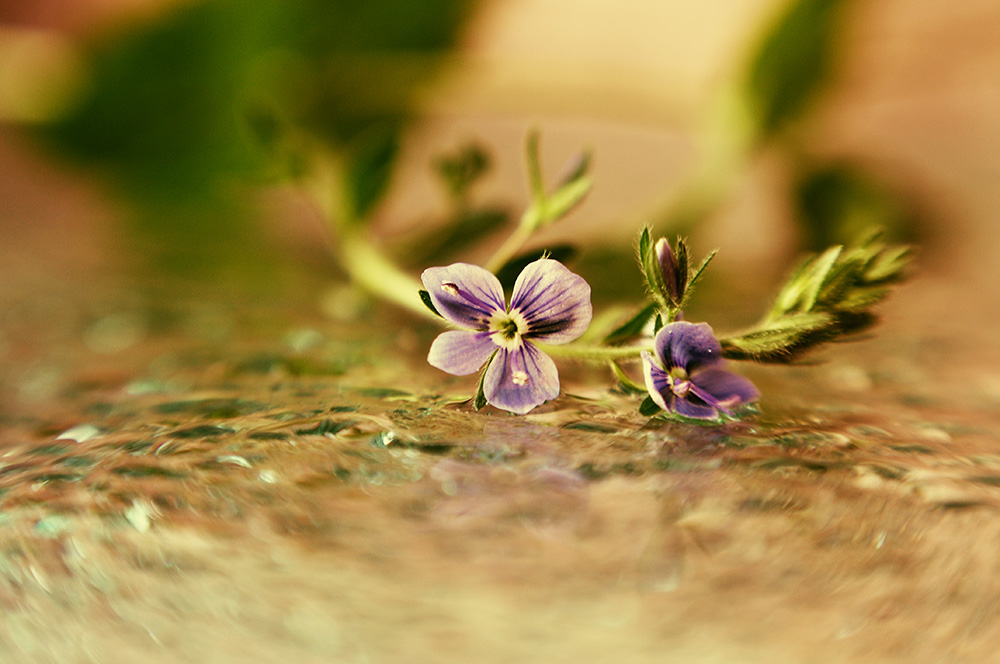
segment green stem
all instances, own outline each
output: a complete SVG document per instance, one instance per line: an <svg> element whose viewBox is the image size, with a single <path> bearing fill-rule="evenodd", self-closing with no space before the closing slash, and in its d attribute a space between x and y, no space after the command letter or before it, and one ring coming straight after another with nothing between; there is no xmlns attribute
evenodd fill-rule
<svg viewBox="0 0 1000 664"><path fill-rule="evenodd" d="M330 231L334 251L338 256L341 265L353 282L373 295L425 317L438 320L424 305L418 294L423 285L382 254L365 233L364 224L353 218L350 205L343 199L342 166L336 155L328 153L317 153L314 158L314 169L311 177L305 183L319 206Z"/></svg>
<svg viewBox="0 0 1000 664"><path fill-rule="evenodd" d="M347 271L353 282L370 293L419 315L438 320L427 308L420 299L419 294L422 284L390 261L360 232L352 231L339 235L340 261L342 266Z"/></svg>
<svg viewBox="0 0 1000 664"><path fill-rule="evenodd" d="M652 347L626 346L606 346L576 345L572 343L558 345L554 345L532 342L547 354L556 357L565 357L597 362L606 362L610 360L622 361L627 360L638 360L641 351L653 352Z"/></svg>
<svg viewBox="0 0 1000 664"><path fill-rule="evenodd" d="M489 271L495 274L498 271L508 262L510 261L531 237L534 230L522 222L497 250L484 266Z"/></svg>

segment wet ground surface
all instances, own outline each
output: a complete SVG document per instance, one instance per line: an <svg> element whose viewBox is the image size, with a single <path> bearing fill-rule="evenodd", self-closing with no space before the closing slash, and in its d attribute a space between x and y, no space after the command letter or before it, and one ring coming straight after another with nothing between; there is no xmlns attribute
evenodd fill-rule
<svg viewBox="0 0 1000 664"><path fill-rule="evenodd" d="M636 413L637 398L614 391L602 370L562 364L564 396L524 417L470 407L471 379L448 378L422 360L436 329L379 306L341 322L280 304L249 307L207 299L163 326L139 306L78 318L61 333L40 329L46 315L8 307L0 421L0 660L14 662L285 662L619 661L768 662L992 662L1000 627L1000 515L1000 383L993 359L972 337L960 340L908 322L919 301L903 296L879 338L837 348L817 367L744 369L764 392L760 415L718 427L648 420Z"/></svg>

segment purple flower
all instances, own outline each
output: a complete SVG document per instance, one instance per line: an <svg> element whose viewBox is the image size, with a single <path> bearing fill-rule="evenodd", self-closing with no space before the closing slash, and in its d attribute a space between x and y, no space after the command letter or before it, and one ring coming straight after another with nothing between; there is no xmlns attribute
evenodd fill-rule
<svg viewBox="0 0 1000 664"><path fill-rule="evenodd" d="M478 266L462 263L426 269L421 276L422 282L438 312L448 321L465 329L444 332L435 339L429 351L428 362L433 366L453 375L469 375L488 362L483 379L483 394L489 404L521 415L557 396L560 390L557 370L553 361L533 344L532 340L552 344L561 344L574 340L586 330L592 317L591 289L584 279L574 274L557 261L543 258L527 265L516 280L510 305L506 307L501 283L493 274Z"/></svg>
<svg viewBox="0 0 1000 664"><path fill-rule="evenodd" d="M710 326L704 323L696 324L681 321L668 324L659 331L654 340L655 357L643 350L642 355L645 382L651 398L661 409L691 418L714 419L721 413L731 414L737 406L756 400L760 395L749 380L725 370L721 347Z"/></svg>

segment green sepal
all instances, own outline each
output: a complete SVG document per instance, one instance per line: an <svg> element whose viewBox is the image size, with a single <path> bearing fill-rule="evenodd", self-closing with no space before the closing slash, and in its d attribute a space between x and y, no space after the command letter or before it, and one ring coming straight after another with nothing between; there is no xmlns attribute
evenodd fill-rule
<svg viewBox="0 0 1000 664"><path fill-rule="evenodd" d="M439 317L443 318L443 317L433 304L431 297L428 291L422 289L418 291L421 300L424 305L434 314Z"/></svg>
<svg viewBox="0 0 1000 664"><path fill-rule="evenodd" d="M658 258L656 254L655 247L651 241L648 228L644 228L640 234L639 243L639 260L641 269L648 287L649 292L653 299L660 309L668 311L674 308L674 304L664 282Z"/></svg>
<svg viewBox="0 0 1000 664"><path fill-rule="evenodd" d="M682 300L695 279L689 279L689 258L690 252L686 242L683 238L678 237L674 250L675 256L678 266L678 272L681 277L680 282L682 285L683 290L678 297ZM707 260L699 270L703 268Z"/></svg>
<svg viewBox="0 0 1000 664"><path fill-rule="evenodd" d="M488 369L496 355L496 352L494 352L481 370L476 392L473 402L473 406L476 411L480 410L488 404L487 400L484 393L484 386L485 376Z"/></svg>
<svg viewBox="0 0 1000 664"><path fill-rule="evenodd" d="M677 308L682 309L687 303L696 286L703 276L704 270L717 254L717 249L710 252L702 261L687 281L682 299ZM687 262L687 252L685 246L685 270L687 270L686 264Z"/></svg>

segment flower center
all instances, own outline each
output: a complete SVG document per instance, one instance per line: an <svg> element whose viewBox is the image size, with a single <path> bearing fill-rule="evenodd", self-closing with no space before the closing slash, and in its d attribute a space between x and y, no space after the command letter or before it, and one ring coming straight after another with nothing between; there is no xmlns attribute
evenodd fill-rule
<svg viewBox="0 0 1000 664"><path fill-rule="evenodd" d="M669 378L671 390L675 396L682 398L686 397L691 388L691 383L689 379L686 370L680 367L673 367L669 373Z"/></svg>
<svg viewBox="0 0 1000 664"><path fill-rule="evenodd" d="M511 313L497 312L490 321L489 328L495 343L499 346L509 349L517 347L520 343L520 337L527 330L527 325L522 316L516 312Z"/></svg>

